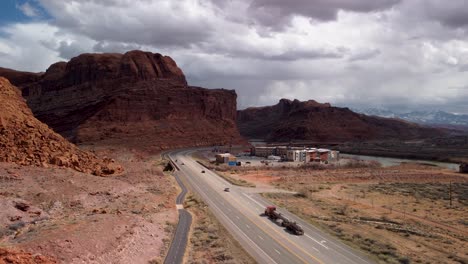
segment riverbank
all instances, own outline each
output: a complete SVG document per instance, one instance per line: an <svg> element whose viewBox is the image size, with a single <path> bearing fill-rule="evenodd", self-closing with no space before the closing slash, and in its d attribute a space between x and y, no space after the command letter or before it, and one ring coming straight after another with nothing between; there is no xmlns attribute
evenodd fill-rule
<svg viewBox="0 0 468 264"><path fill-rule="evenodd" d="M466 137L454 137L448 138L431 139L415 141L382 141L360 142L344 143L333 147L344 153L358 155L375 156L413 160L432 161L438 162L459 163L468 162L468 143Z"/></svg>
<svg viewBox="0 0 468 264"><path fill-rule="evenodd" d="M455 171L459 171L459 164L457 163L442 162L426 160L408 159L397 158L387 157L372 156L366 155L359 155L344 153L340 153L341 159L353 159L367 161L376 161L380 163L384 167L396 166L402 164L408 163L412 163L431 166L435 166L448 169Z"/></svg>

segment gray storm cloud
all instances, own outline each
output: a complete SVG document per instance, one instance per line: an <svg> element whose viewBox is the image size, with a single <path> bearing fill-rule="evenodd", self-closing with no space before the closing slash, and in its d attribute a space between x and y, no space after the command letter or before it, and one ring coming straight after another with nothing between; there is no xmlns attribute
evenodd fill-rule
<svg viewBox="0 0 468 264"><path fill-rule="evenodd" d="M300 15L314 19L324 21L336 20L339 10L359 12L369 12L381 10L389 8L400 2L402 0L375 0L371 1L367 0L295 0L286 1L280 0L253 0L250 5L250 9L254 15L258 15L260 22L274 26L278 26L276 21L282 21L281 18L294 16L295 15Z"/></svg>
<svg viewBox="0 0 468 264"><path fill-rule="evenodd" d="M452 89L468 86L468 9L466 0L293 0L289 1L277 0L92 0L78 1L39 0L26 2L33 8L38 6L51 18L41 21L36 19L29 22L3 25L0 29L0 66L33 71L43 71L54 62L70 58L84 52L124 52L135 48L166 54L173 57L184 71L191 84L214 88L237 89L240 108L256 105L274 104L280 98L314 99L341 105L415 109L432 108L467 113L468 89Z"/></svg>

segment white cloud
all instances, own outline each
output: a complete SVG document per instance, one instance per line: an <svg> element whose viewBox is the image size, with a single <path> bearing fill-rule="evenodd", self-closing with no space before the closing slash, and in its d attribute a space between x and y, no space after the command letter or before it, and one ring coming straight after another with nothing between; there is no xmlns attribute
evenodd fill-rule
<svg viewBox="0 0 468 264"><path fill-rule="evenodd" d="M35 17L39 16L40 12L32 5L28 2L26 2L20 5L17 5L17 8L25 15L29 17Z"/></svg>
<svg viewBox="0 0 468 264"><path fill-rule="evenodd" d="M1 28L0 41L0 67L4 67L27 71L33 71L35 72L44 71L52 64L65 58L62 54L62 50L67 43L80 43L79 50L73 55L75 56L84 51L89 51L95 42L87 38L71 34L61 33L60 29L55 26L45 23L17 23Z"/></svg>
<svg viewBox="0 0 468 264"><path fill-rule="evenodd" d="M465 105L468 98L467 89L454 89L448 87L465 87L468 83L468 39L464 0L455 0L446 5L444 1L431 0L379 1L312 1L328 12L317 14L308 0L294 0L285 6L286 1L240 0L157 0L97 0L73 1L37 0L52 18L49 22L7 25L0 29L4 34L0 35L0 66L26 70L43 71L53 62L75 56L83 52L123 52L133 49L142 49L171 55L185 72L191 84L215 88L237 89L240 108L255 105L273 104L280 98L314 99L344 105L411 107L415 108L432 107L468 112Z"/></svg>
<svg viewBox="0 0 468 264"><path fill-rule="evenodd" d="M47 41L55 37L55 34L59 29L44 23L32 23L30 24L12 24L1 29L2 35L5 37L0 37L0 52L4 54L0 56L0 66L27 71L40 71L44 70L53 62L59 60L58 54L54 51L46 47L42 43L43 41Z"/></svg>

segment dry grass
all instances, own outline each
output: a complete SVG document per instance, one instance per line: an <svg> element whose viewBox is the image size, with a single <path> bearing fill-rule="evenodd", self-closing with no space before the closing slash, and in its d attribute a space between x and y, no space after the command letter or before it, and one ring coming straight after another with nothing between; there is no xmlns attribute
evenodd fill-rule
<svg viewBox="0 0 468 264"><path fill-rule="evenodd" d="M192 226L192 232L190 237L189 246L187 257L187 263L201 264L208 263L220 263L245 264L256 263L254 259L243 250L241 246L217 220L204 203L199 198L194 195L189 195L186 199L184 207L186 207L194 216L194 222Z"/></svg>
<svg viewBox="0 0 468 264"><path fill-rule="evenodd" d="M299 174L295 171L286 172L275 184L279 187L297 191L297 194L264 194L264 196L295 214L334 235L350 245L365 251L381 263L468 263L468 249L467 207L468 181L466 177L436 168L421 166L402 165L402 166L386 169L381 168L367 169L334 169L326 171L307 172ZM451 191L452 205L450 205L450 189Z"/></svg>
<svg viewBox="0 0 468 264"><path fill-rule="evenodd" d="M256 187L256 185L255 184L242 179L237 179L230 176L229 175L228 173L222 172L215 173L230 183L234 185L245 187Z"/></svg>
<svg viewBox="0 0 468 264"><path fill-rule="evenodd" d="M275 203L341 239L345 243L365 251L379 263L468 263L468 218L467 198L468 192L468 176L435 167L409 163L387 168L383 168L374 163L364 163L354 162L346 166L313 165L294 168L286 167L264 167L222 168L228 175L254 183L265 182L265 178L271 178L269 182L279 188L297 192L296 194L263 194Z"/></svg>

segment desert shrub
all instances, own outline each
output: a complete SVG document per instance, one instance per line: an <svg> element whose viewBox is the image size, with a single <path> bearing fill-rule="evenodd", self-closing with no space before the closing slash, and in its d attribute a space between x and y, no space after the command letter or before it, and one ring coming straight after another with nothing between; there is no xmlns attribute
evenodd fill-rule
<svg viewBox="0 0 468 264"><path fill-rule="evenodd" d="M294 197L302 198L306 198L308 197L306 192L303 190L304 191L300 191L294 194Z"/></svg>
<svg viewBox="0 0 468 264"><path fill-rule="evenodd" d="M7 228L0 228L0 238L2 238L13 234L14 233L11 229Z"/></svg>
<svg viewBox="0 0 468 264"><path fill-rule="evenodd" d="M354 159L351 159L345 164L340 167L345 168L378 168L382 166L380 162L376 161L366 161Z"/></svg>
<svg viewBox="0 0 468 264"><path fill-rule="evenodd" d="M23 221L19 221L17 222L12 224L7 227L11 230L12 230L16 231L26 226L26 223Z"/></svg>

